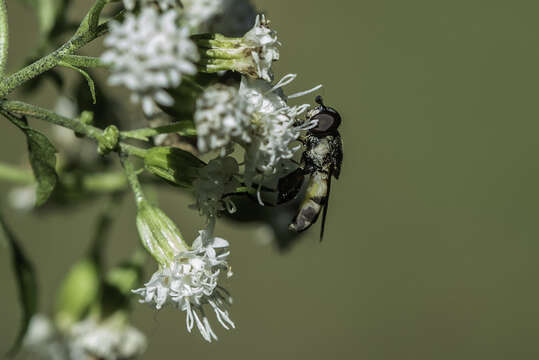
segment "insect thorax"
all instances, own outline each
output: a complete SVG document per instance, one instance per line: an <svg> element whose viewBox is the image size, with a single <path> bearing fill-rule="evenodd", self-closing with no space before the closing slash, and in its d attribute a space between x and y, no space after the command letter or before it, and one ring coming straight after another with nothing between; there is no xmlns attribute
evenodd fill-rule
<svg viewBox="0 0 539 360"><path fill-rule="evenodd" d="M301 160L305 163L305 170L309 172L318 171L330 173L331 169L336 165L335 162L338 161L338 152L340 148L340 137L338 133L334 135L327 135L322 137L318 137L310 134L306 135L306 149Z"/></svg>

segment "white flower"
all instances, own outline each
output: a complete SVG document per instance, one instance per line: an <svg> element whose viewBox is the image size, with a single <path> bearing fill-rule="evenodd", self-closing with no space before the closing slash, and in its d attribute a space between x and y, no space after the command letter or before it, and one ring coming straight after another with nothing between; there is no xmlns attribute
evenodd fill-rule
<svg viewBox="0 0 539 360"><path fill-rule="evenodd" d="M209 21L212 18L223 12L224 8L223 0L182 0L183 7L184 11L184 15L191 27L197 28Z"/></svg>
<svg viewBox="0 0 539 360"><path fill-rule="evenodd" d="M240 184L236 177L239 171L239 166L234 158L230 157L212 159L207 165L199 170L199 178L193 182L193 186L196 199L196 206L201 214L207 217L210 221L216 217L220 211L227 209L231 214L236 210L235 206L230 199L223 199L223 195L232 193L236 191Z"/></svg>
<svg viewBox="0 0 539 360"><path fill-rule="evenodd" d="M194 120L197 130L198 150L204 153L213 150L221 149L221 156L225 153L226 147L230 145L232 139L241 143L248 143L251 141L248 129L250 122L250 115L249 104L239 97L237 88L218 84L213 86L208 87L201 96L197 99Z"/></svg>
<svg viewBox="0 0 539 360"><path fill-rule="evenodd" d="M168 9L177 7L181 4L179 0L139 0L139 1L143 6L146 5L153 3L157 3L159 6L161 10L168 10ZM124 5L126 9L132 11L135 7L137 0L123 0Z"/></svg>
<svg viewBox="0 0 539 360"><path fill-rule="evenodd" d="M295 79L296 75L290 74L284 77L274 86L263 80L242 77L239 93L254 109L252 121L252 143L246 148L245 161L245 176L247 184L251 184L256 175L266 176L275 175L280 170L285 160L291 159L299 149L300 145L292 146L293 142L297 140L302 132L311 128L316 125L311 122L300 121L299 116L307 110L310 105L306 104L291 107L287 105L287 98L283 93L281 88ZM288 98L294 98L315 91L322 86L318 86L310 90L289 96Z"/></svg>
<svg viewBox="0 0 539 360"><path fill-rule="evenodd" d="M55 360L70 360L68 347L61 337L58 333L52 322L46 315L38 313L32 317L27 331L23 340L23 351L28 353L32 359Z"/></svg>
<svg viewBox="0 0 539 360"><path fill-rule="evenodd" d="M145 113L150 116L156 112L156 107L154 101L165 106L172 106L175 100L163 89L174 88L180 85L183 75L194 75L197 69L194 63L199 59L196 47L189 37L189 28L177 26L178 14L175 10L170 10L162 14L152 7L147 7L138 15L128 14L123 23L115 22L110 23L110 33L103 42L110 49L101 56L103 61L112 65L112 73L109 79L109 85L124 85L133 92L131 98L133 102L141 101Z"/></svg>
<svg viewBox="0 0 539 360"><path fill-rule="evenodd" d="M229 254L227 250L228 242L224 239L212 236L213 222L209 229L200 231L190 250L179 253L169 265L163 266L155 272L145 287L132 291L142 297L141 303L153 303L158 310L166 304L171 304L181 310L186 312L186 326L190 333L195 324L203 338L209 342L217 338L204 311L204 306L209 305L213 310L220 324L226 329L235 327L228 314L227 305L231 303L231 296L217 283L220 273L229 269L226 259Z"/></svg>
<svg viewBox="0 0 539 360"><path fill-rule="evenodd" d="M269 27L269 22L264 15L257 15L253 28L246 33L242 38L229 38L220 34L205 34L199 35L194 38L201 52L201 62L200 60L201 71L212 73L227 70L235 71L253 78L259 78L264 79L269 82L273 80L273 74L271 68L273 62L279 59L279 49L280 43L277 39L277 33Z"/></svg>
<svg viewBox="0 0 539 360"><path fill-rule="evenodd" d="M92 319L88 319L78 323L73 326L68 335L70 351L70 355L72 359L90 359L97 358L106 360L129 359L135 358L139 356L146 350L147 344L146 338L140 331L133 327L126 324L123 320L113 317L102 322L98 322Z"/></svg>
<svg viewBox="0 0 539 360"><path fill-rule="evenodd" d="M243 41L247 47L252 48L251 55L256 66L256 70L258 77L269 81L273 81L273 75L271 68L273 62L279 59L279 52L278 47L280 43L277 39L277 33L269 27L269 20L266 20L265 15L257 15L254 27L243 36Z"/></svg>

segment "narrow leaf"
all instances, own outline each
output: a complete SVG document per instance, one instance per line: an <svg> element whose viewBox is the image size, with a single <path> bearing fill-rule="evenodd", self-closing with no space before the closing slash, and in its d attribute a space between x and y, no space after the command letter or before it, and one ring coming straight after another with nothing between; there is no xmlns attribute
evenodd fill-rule
<svg viewBox="0 0 539 360"><path fill-rule="evenodd" d="M84 19L81 24L78 30L77 29L77 34L85 33L89 31L92 32L96 31L99 24L100 15L103 9L107 2L107 0L97 0Z"/></svg>
<svg viewBox="0 0 539 360"><path fill-rule="evenodd" d="M61 61L59 65L78 71L85 78L89 87L92 98L93 104L96 104L96 94L95 85L93 80L89 74L84 70L72 65L69 63L65 61Z"/></svg>
<svg viewBox="0 0 539 360"><path fill-rule="evenodd" d="M4 237L11 251L12 263L16 278L18 291L22 312L22 320L15 342L12 346L7 355L11 357L15 355L20 348L32 317L37 312L37 304L38 296L36 274L33 266L27 257L12 231L8 227L0 213L0 236Z"/></svg>
<svg viewBox="0 0 539 360"><path fill-rule="evenodd" d="M36 179L38 183L36 194L36 206L41 206L47 201L55 187L58 179L56 172L56 149L45 135L34 129L30 128L24 118L17 118L12 115L4 113L7 118L24 132L27 138L27 142L29 153L30 162Z"/></svg>

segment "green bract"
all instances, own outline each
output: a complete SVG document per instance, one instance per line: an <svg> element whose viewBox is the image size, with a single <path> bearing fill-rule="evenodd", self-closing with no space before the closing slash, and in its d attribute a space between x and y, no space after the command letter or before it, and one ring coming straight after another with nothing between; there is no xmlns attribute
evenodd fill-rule
<svg viewBox="0 0 539 360"><path fill-rule="evenodd" d="M188 152L175 147L155 147L148 150L144 158L144 164L146 169L153 174L162 178L178 186L187 188L192 186L193 181L198 177L198 170L206 164L192 154Z"/></svg>

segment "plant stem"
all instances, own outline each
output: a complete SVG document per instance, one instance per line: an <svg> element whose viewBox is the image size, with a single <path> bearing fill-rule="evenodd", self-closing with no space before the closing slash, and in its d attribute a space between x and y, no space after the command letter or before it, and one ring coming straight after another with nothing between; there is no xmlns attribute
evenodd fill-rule
<svg viewBox="0 0 539 360"><path fill-rule="evenodd" d="M0 84L0 98L4 97L10 93L16 88L25 82L55 67L62 60L62 56L73 53L95 38L90 34L86 33L69 41L57 50L29 65L8 77L3 80Z"/></svg>
<svg viewBox="0 0 539 360"><path fill-rule="evenodd" d="M129 160L127 156L120 154L120 159L128 182L135 196L136 203L138 207L143 204L146 200L140 183L138 179L137 173L133 165Z"/></svg>
<svg viewBox="0 0 539 360"><path fill-rule="evenodd" d="M6 71L6 67L8 55L9 36L8 19L6 4L6 0L0 0L0 80L4 77Z"/></svg>
<svg viewBox="0 0 539 360"><path fill-rule="evenodd" d="M136 139L144 141L149 141L149 137L154 136L161 134L165 134L174 133L178 134L182 136L196 136L196 130L194 127L192 122L186 121L178 122L153 128L144 128L128 131L121 132L121 138L129 138Z"/></svg>
<svg viewBox="0 0 539 360"><path fill-rule="evenodd" d="M57 114L49 110L33 105L19 101L0 101L0 107L11 113L27 116L46 121L72 130L87 137L95 140L99 140L103 132L102 130L91 125L85 124L77 120L65 117Z"/></svg>
<svg viewBox="0 0 539 360"><path fill-rule="evenodd" d="M71 39L59 48L48 55L38 60L4 79L0 83L0 98L5 97L16 88L25 82L55 67L62 59L65 55L71 55L90 42L103 35L107 32L107 22L97 26L97 24L100 11L106 2L106 0L98 0L83 22L83 24L89 24L86 28L81 27ZM100 7L98 12L95 11L95 7Z"/></svg>
<svg viewBox="0 0 539 360"><path fill-rule="evenodd" d="M62 61L76 67L101 67L105 68L109 66L98 58L88 56L72 55L62 55Z"/></svg>
<svg viewBox="0 0 539 360"><path fill-rule="evenodd" d="M103 130L75 119L68 118L57 114L49 110L33 105L19 101L9 101L0 101L0 108L10 113L27 116L46 121L50 123L70 129L77 133L99 142L103 139ZM121 152L139 157L144 158L146 150L138 147L120 142L119 144L119 148Z"/></svg>

